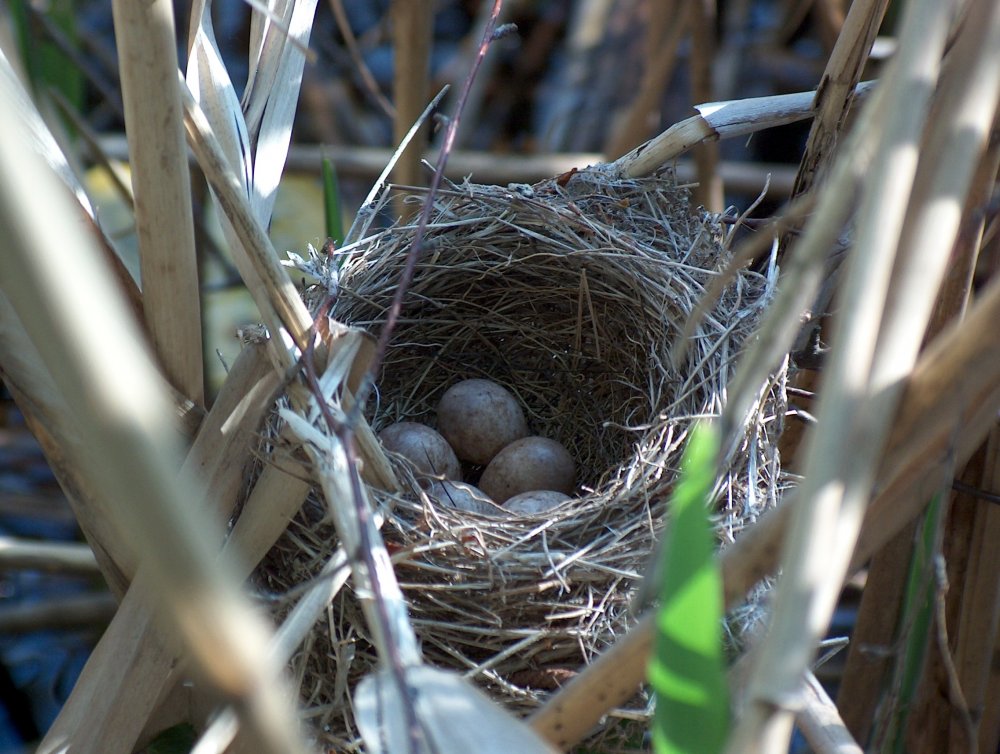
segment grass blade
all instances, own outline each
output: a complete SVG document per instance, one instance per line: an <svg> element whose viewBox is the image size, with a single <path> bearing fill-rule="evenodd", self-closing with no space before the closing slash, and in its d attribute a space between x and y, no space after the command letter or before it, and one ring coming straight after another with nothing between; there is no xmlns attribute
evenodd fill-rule
<svg viewBox="0 0 1000 754"><path fill-rule="evenodd" d="M333 240L338 247L343 244L344 236L341 199L338 180L334 164L328 157L324 156L321 165L323 188L325 227L327 237Z"/></svg>
<svg viewBox="0 0 1000 754"><path fill-rule="evenodd" d="M719 446L718 429L712 425L700 423L692 432L682 463L682 473L673 495L671 509L672 518L664 542L664 577L656 619L655 654L647 670L657 699L653 727L653 742L657 754L710 754L721 750L727 736L729 709L722 636L723 602L722 579L711 526L709 505L715 478L715 464Z"/></svg>
<svg viewBox="0 0 1000 754"><path fill-rule="evenodd" d="M254 87L248 90L245 100L246 121L254 149L254 177L251 196L251 205L259 220L266 226L273 210L278 186L285 165L306 57L302 49L308 44L317 2L313 0L298 0L293 5L288 21L287 33L276 24L268 23ZM272 77L260 78L260 72L273 69ZM269 79L271 85L262 85L262 81ZM268 44L272 37L277 44Z"/></svg>

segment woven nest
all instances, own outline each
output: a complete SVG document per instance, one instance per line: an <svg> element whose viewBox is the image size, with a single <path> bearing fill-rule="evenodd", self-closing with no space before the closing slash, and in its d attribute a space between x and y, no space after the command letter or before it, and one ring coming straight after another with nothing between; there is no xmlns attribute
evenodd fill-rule
<svg viewBox="0 0 1000 754"><path fill-rule="evenodd" d="M578 497L543 516L488 517L434 506L421 490L404 460L392 457L407 490L394 496L372 489L372 497L390 511L382 529L428 663L467 674L498 699L522 712L532 707L627 628L634 618L629 608L661 529L684 440L694 418L719 414L734 363L767 298L770 281L750 270L740 272L698 329L680 368L671 366L669 351L709 282L729 261L722 221L691 209L687 194L667 176L641 180L612 180L596 169L529 187L452 186L438 194L426 241L368 413L375 430L402 419L434 424L436 402L449 386L464 378L484 377L508 387L523 405L532 432L563 442L578 463ZM342 589L293 662L307 714L324 740L340 748L357 741L348 695L358 679L375 667L375 654L355 595ZM745 428L743 442L727 463L718 498L718 532L722 546L776 497L778 465L775 443L784 405L778 378ZM345 263L334 317L377 333L395 290L416 228L405 224L371 236ZM257 572L262 587L279 593L312 577L338 546L319 497L307 504ZM475 482L479 468L465 468L467 481Z"/></svg>

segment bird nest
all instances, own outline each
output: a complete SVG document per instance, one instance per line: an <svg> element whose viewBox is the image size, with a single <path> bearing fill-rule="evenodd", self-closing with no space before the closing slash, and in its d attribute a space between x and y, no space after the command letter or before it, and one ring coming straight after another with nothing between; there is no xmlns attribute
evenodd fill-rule
<svg viewBox="0 0 1000 754"><path fill-rule="evenodd" d="M508 388L524 407L531 432L560 441L577 461L576 497L544 515L480 515L437 506L427 498L404 459L391 457L405 489L398 494L369 490L387 513L382 529L427 663L457 670L518 711L527 711L599 653L635 620L629 608L662 528L683 445L694 420L719 414L733 367L770 294L770 279L747 268L738 273L692 335L682 363L674 367L669 354L710 281L729 264L725 218L696 211L670 174L642 180L616 180L598 168L527 187L451 186L437 194L425 242L367 414L374 430L404 419L434 425L436 403L447 387L464 378L487 378ZM377 660L356 596L348 589L340 591L293 662L307 715L324 741L339 748L357 741L348 693L359 678L373 669ZM726 464L718 490L717 529L722 547L776 498L779 472L776 445L784 404L780 373L763 395ZM415 225L400 225L370 236L345 262L333 314L339 321L377 333L386 316L415 234ZM257 571L258 584L274 593L292 589L316 574L339 544L319 498L307 503ZM465 467L466 479L474 483L481 469Z"/></svg>

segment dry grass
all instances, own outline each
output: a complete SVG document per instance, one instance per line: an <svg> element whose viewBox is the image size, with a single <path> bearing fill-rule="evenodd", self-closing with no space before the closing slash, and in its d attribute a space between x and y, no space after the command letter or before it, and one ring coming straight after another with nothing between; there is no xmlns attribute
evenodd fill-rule
<svg viewBox="0 0 1000 754"><path fill-rule="evenodd" d="M529 709L634 622L629 607L661 528L681 449L692 420L719 414L732 365L768 300L772 282L749 269L739 272L697 331L679 369L670 365L670 348L710 282L729 262L722 229L714 217L693 213L686 194L670 177L612 180L608 171L590 170L515 191L465 184L439 193L425 248L384 365L371 421L375 429L400 419L434 423L435 403L446 388L460 379L485 376L510 388L525 408L532 431L562 441L578 462L579 496L544 517L488 517L433 507L404 465L397 469L407 491L395 496L371 491L390 514L383 528L428 663L462 671L517 708ZM346 691L375 664L355 595L340 592L294 662L309 717L339 745L355 737ZM768 392L747 426L742 444L728 460L719 489L719 536L724 543L778 498L779 469L772 442L780 428L784 399L779 385ZM389 307L415 227L406 224L371 236L348 253L334 314L340 320L375 332ZM285 593L315 575L338 546L319 502L308 504L258 572L259 582L271 592Z"/></svg>

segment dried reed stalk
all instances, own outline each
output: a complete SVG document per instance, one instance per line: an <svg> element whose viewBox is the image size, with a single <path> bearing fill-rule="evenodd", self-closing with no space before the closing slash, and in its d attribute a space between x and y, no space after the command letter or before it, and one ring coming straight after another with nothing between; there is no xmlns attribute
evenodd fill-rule
<svg viewBox="0 0 1000 754"><path fill-rule="evenodd" d="M866 61L888 4L888 0L861 0L852 3L845 21L816 91L814 104L815 114L792 194L796 196L809 190L836 152L836 145L847 118Z"/></svg>
<svg viewBox="0 0 1000 754"><path fill-rule="evenodd" d="M605 155L610 159L620 157L647 138L650 118L657 112L661 99L673 72L677 57L677 50L684 33L688 31L691 3L670 0L666 2L651 3L649 7L650 18L646 30L643 74L636 93L624 114L616 118L604 150Z"/></svg>
<svg viewBox="0 0 1000 754"><path fill-rule="evenodd" d="M420 117L429 97L430 63L433 23L433 3L429 0L394 0L391 7L391 16L394 56L393 98L396 111L394 121L394 142L400 144L413 123ZM412 145L404 150L393 174L393 182L404 185L422 185L421 155L427 140L428 128L425 124ZM407 217L413 214L413 207L405 205L401 196L394 208L397 215Z"/></svg>
<svg viewBox="0 0 1000 754"><path fill-rule="evenodd" d="M169 380L196 405L204 405L204 377L201 330L201 311L189 175L184 140L180 92L176 84L177 57L172 4L167 0L139 3L117 0L112 3L132 170L133 189L137 199L135 211L136 230L139 242L145 319L155 350Z"/></svg>
<svg viewBox="0 0 1000 754"><path fill-rule="evenodd" d="M947 33L947 8L931 3L910 5L895 66L884 79L884 118L870 175L862 191L855 248L842 292L841 309L824 373L818 411L819 426L806 444L805 475L799 489L801 504L794 509L784 552L769 630L756 650L755 666L747 691L748 703L727 744L726 752L764 752L788 744L794 716L792 709L799 684L834 609L862 523L879 454L897 404L901 382L913 365L926 327L927 316L901 321L886 298L894 294L909 299L924 292L924 280L936 290L941 278L893 280L893 264L927 264L930 245L908 255L901 239L917 165L916 153Z"/></svg>
<svg viewBox="0 0 1000 754"><path fill-rule="evenodd" d="M130 752L163 691L183 671L181 645L175 633L158 626L148 567L139 571L112 623L96 647L74 689L40 747L38 752L57 751L63 741L74 740L81 730L88 730L87 740L76 742L80 752ZM263 415L270 406L279 380L261 352L264 346L254 346L245 350L233 365L229 377L202 426L185 463L185 472L200 477L212 492L204 510L220 524L235 503L237 494L242 488L246 464L256 443L254 434Z"/></svg>
<svg viewBox="0 0 1000 754"><path fill-rule="evenodd" d="M980 207L994 182L1000 155L996 144L983 160L976 151L993 116L990 102L996 102L996 58L989 46L999 42L988 38L990 23L986 18L970 18L947 60L936 108L940 117L921 151L927 158L917 182L917 206L939 207L935 213L925 209L919 218L907 224L909 237L924 243L936 233L954 234L964 204L965 225L981 226ZM900 533L887 549L873 557L845 670L839 701L848 725L861 742L867 740L889 657L867 652L864 647L890 646L896 630L903 586L910 564L915 523ZM956 250L949 256L948 277L940 295L928 333L930 338L965 310L978 250L980 233L961 232ZM971 185L971 196L966 201L959 187ZM980 135L978 139L966 139L969 130ZM908 311L912 301L897 304ZM941 255L939 264L945 264L945 256Z"/></svg>
<svg viewBox="0 0 1000 754"><path fill-rule="evenodd" d="M15 252L2 257L4 285L87 440L84 459L98 467L97 492L110 500L114 524L137 540L160 597L171 609L172 625L183 632L207 677L246 703L247 723L257 730L267 751L300 750L296 726L273 669L261 666L254 656L267 631L240 595L238 583L212 563L212 531L218 531L191 503L199 498L193 475L178 473L180 454L168 428L173 424L167 392L97 251L82 238L69 233L58 248L49 242L50 227L72 226L75 214L59 185L36 156L19 122L3 121L0 153L5 175L17 175L20 181L14 193L6 181L0 206ZM61 255L73 258L72 275L68 275ZM88 292L88 306L79 306L81 289Z"/></svg>
<svg viewBox="0 0 1000 754"><path fill-rule="evenodd" d="M693 4L691 31L692 48L690 61L691 97L692 102L713 102L716 97L713 77L717 14L716 0L696 0ZM719 146L715 140L706 140L692 149L698 175L698 185L694 191L695 203L711 212L722 213L725 203L723 184L718 174Z"/></svg>
<svg viewBox="0 0 1000 754"><path fill-rule="evenodd" d="M65 542L58 542L35 541L19 538L0 536L0 571L21 569L57 573L91 575L96 575L100 572L93 552L88 545Z"/></svg>
<svg viewBox="0 0 1000 754"><path fill-rule="evenodd" d="M910 717L906 739L913 754L929 754L941 751L957 752L981 750L990 733L979 724L984 711L993 702L986 694L1000 610L1000 587L997 582L1000 559L995 543L1000 531L1000 511L995 502L977 499L977 495L960 492L953 495L951 511L946 521L941 552L947 559L947 582L937 585L938 608L933 623L918 696ZM1000 460L1000 431L994 426L985 445L964 471L961 478L986 494L1000 494L1000 476L997 471Z"/></svg>

